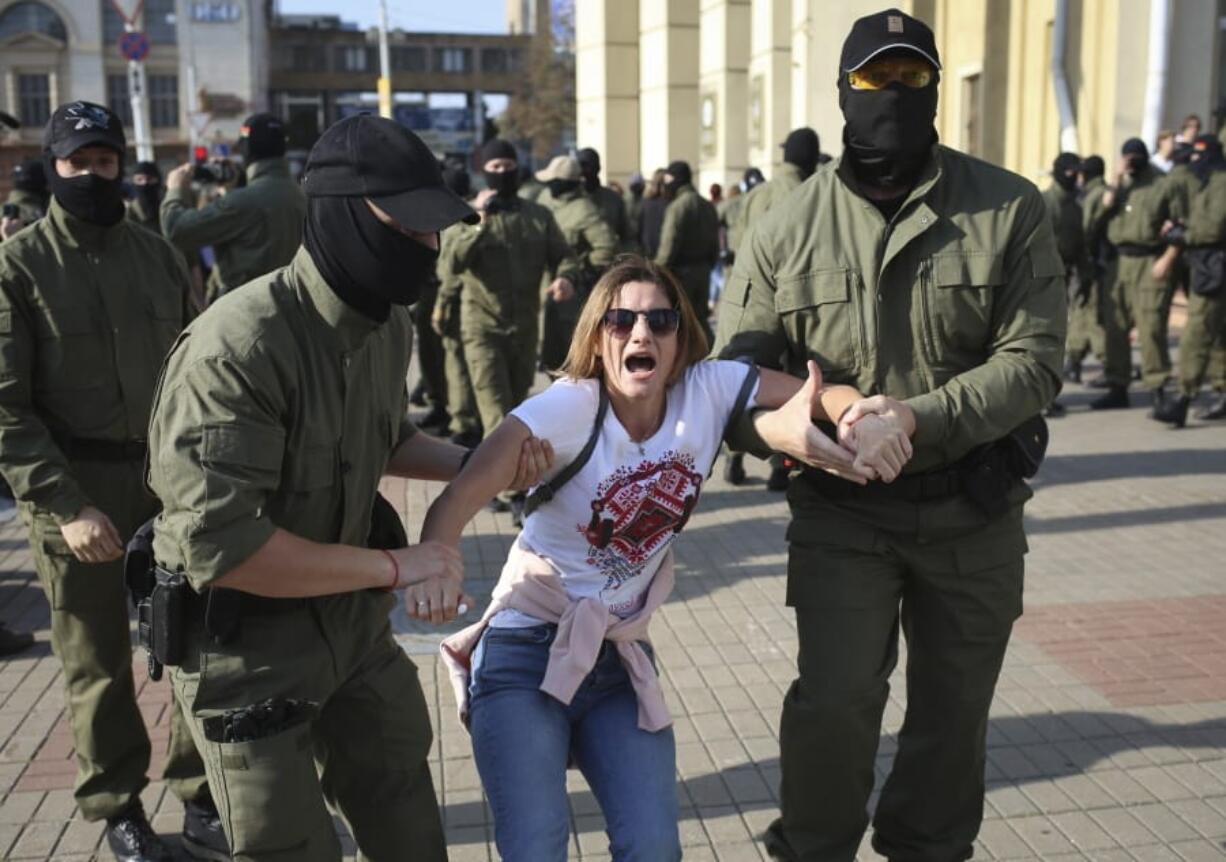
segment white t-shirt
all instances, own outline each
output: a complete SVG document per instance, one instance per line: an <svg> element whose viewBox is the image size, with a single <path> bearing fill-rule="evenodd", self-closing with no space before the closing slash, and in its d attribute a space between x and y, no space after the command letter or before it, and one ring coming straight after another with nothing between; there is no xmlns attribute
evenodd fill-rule
<svg viewBox="0 0 1226 862"><path fill-rule="evenodd" d="M693 511L702 485L717 455L727 423L744 380L754 370L739 362L708 360L693 364L668 391L663 424L649 440L633 443L610 405L594 450L583 468L560 488L556 496L527 517L517 542L554 564L571 598L597 597L623 619L639 610L664 554ZM554 468L544 479L548 480L572 462L588 441L598 408L600 380L563 378L510 412L536 436L551 441L555 454ZM502 610L490 622L497 627L538 625L538 620L514 610ZM756 383L746 409L755 405Z"/></svg>

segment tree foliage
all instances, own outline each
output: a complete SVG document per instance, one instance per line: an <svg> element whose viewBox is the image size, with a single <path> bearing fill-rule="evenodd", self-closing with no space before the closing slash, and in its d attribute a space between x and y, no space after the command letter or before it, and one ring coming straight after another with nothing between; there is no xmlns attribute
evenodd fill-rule
<svg viewBox="0 0 1226 862"><path fill-rule="evenodd" d="M507 109L499 119L500 133L508 139L530 143L534 161L539 164L559 149L566 134L574 131L576 119L575 95L574 28L573 1L564 0L553 5L551 25L546 32L537 32L532 38L518 86L511 94Z"/></svg>

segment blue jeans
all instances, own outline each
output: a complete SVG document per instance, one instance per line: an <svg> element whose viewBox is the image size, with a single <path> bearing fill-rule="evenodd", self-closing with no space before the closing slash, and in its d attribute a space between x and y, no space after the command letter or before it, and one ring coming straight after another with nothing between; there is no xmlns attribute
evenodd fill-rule
<svg viewBox="0 0 1226 862"><path fill-rule="evenodd" d="M474 654L470 688L470 728L477 767L494 815L496 845L504 862L565 862L571 832L565 770L572 757L596 796L606 820L611 853L615 862L675 862L681 858L675 778L675 743L671 727L653 734L637 727L637 699L613 645L606 641L596 664L568 707L539 690L556 626L543 625L526 628L488 628Z"/></svg>

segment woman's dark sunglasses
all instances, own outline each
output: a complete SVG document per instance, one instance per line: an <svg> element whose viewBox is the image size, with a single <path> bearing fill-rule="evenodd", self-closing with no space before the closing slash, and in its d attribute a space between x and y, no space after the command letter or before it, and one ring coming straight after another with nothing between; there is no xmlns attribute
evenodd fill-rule
<svg viewBox="0 0 1226 862"><path fill-rule="evenodd" d="M656 335L664 335L676 332L679 326L680 314L676 309L668 308L639 311L618 308L606 311L602 317L602 324L619 338L628 338L632 332L639 316L645 317L651 332Z"/></svg>

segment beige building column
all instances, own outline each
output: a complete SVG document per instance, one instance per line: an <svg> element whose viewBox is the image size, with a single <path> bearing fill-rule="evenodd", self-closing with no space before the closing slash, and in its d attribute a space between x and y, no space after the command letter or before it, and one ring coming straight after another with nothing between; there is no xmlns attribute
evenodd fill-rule
<svg viewBox="0 0 1226 862"><path fill-rule="evenodd" d="M700 157L697 186L704 195L711 183L718 183L725 188L739 179L747 166L747 130L745 120L747 108L751 16L750 0L701 0L700 31Z"/></svg>
<svg viewBox="0 0 1226 862"><path fill-rule="evenodd" d="M748 148L747 166L757 166L769 180L781 162L782 152L779 146L791 129L791 0L751 0L751 48L746 125Z"/></svg>
<svg viewBox="0 0 1226 862"><path fill-rule="evenodd" d="M675 159L687 160L696 174L699 163L699 0L639 0L639 82L640 140L639 164L645 176Z"/></svg>
<svg viewBox="0 0 1226 862"><path fill-rule="evenodd" d="M576 130L578 147L594 147L601 155L604 182L616 180L624 184L626 176L639 169L639 119L639 28L638 5L621 0L578 0L575 5L576 69Z"/></svg>

